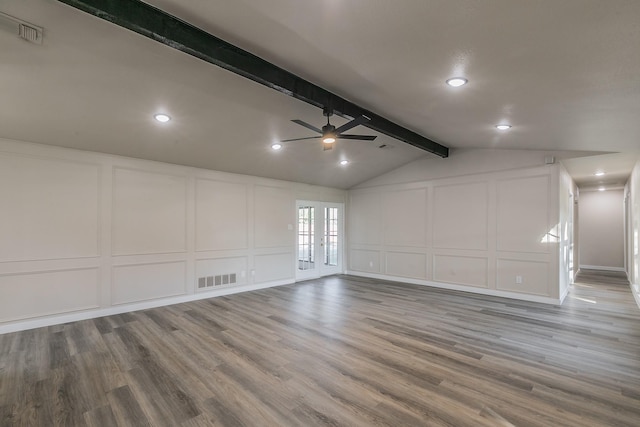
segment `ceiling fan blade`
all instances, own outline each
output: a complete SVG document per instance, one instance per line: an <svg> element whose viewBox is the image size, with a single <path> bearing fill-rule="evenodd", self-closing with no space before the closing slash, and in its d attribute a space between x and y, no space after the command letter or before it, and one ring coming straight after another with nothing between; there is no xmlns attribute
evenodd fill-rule
<svg viewBox="0 0 640 427"><path fill-rule="evenodd" d="M296 138L292 139L282 140L279 142L288 142L306 140L314 139L318 139L321 137L317 136L315 136L313 137Z"/></svg>
<svg viewBox="0 0 640 427"><path fill-rule="evenodd" d="M337 136L337 139L344 139L359 140L372 141L374 140L378 137L374 135L350 135L352 134L346 135L342 134Z"/></svg>
<svg viewBox="0 0 640 427"><path fill-rule="evenodd" d="M312 125L301 120L295 119L297 120L291 120L291 121L304 127L314 131L318 133L322 134L322 130Z"/></svg>
<svg viewBox="0 0 640 427"><path fill-rule="evenodd" d="M358 117L343 125L337 128L336 127L335 133L339 134L352 128L370 121L370 118L366 116L362 115L362 116Z"/></svg>

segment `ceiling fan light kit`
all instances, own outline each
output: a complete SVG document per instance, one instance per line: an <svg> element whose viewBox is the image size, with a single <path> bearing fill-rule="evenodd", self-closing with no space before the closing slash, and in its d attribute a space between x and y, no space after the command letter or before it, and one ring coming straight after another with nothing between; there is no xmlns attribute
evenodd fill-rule
<svg viewBox="0 0 640 427"><path fill-rule="evenodd" d="M459 87L465 85L468 81L467 79L460 77L454 77L447 80L446 81L447 84L452 87Z"/></svg>

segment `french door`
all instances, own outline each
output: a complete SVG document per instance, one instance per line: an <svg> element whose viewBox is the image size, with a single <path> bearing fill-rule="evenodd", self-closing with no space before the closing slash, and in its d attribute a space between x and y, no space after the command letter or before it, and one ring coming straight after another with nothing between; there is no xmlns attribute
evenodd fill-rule
<svg viewBox="0 0 640 427"><path fill-rule="evenodd" d="M296 256L296 281L305 280L333 274L342 273L343 229L343 204L306 201L297 201Z"/></svg>

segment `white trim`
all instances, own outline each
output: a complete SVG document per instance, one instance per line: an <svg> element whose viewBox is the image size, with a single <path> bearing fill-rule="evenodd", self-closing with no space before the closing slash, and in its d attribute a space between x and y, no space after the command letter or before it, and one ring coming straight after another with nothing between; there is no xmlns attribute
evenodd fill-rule
<svg viewBox="0 0 640 427"><path fill-rule="evenodd" d="M560 304L561 306L564 302L564 301L568 295L571 287L573 283L569 285L568 285L564 291L560 298Z"/></svg>
<svg viewBox="0 0 640 427"><path fill-rule="evenodd" d="M640 307L640 285L638 284L631 284L630 287L631 287L631 291L638 306L639 309Z"/></svg>
<svg viewBox="0 0 640 427"><path fill-rule="evenodd" d="M626 272L624 268L625 267L613 267L605 266L585 265L580 265L579 268L581 269L598 270L607 271Z"/></svg>
<svg viewBox="0 0 640 427"><path fill-rule="evenodd" d="M407 283L424 286L460 291L479 294L528 301L557 305L561 305L563 299L535 295L481 288L437 282L385 275L383 274L368 273L355 271L347 271L346 274L356 276L397 282L402 283Z"/></svg>
<svg viewBox="0 0 640 427"><path fill-rule="evenodd" d="M228 295L274 287L292 284L294 283L294 279L285 279L276 281L227 288L193 294L147 301L124 305L115 306L103 309L92 310L86 311L20 321L2 325L0 325L0 335L8 333L49 326L71 322L142 310L176 304Z"/></svg>

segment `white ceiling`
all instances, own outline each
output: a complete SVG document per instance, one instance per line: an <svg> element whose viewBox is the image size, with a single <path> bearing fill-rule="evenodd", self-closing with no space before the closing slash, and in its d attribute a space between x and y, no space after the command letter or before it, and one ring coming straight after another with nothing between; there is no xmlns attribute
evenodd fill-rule
<svg viewBox="0 0 640 427"><path fill-rule="evenodd" d="M536 150L620 153L564 161L569 171L583 187L597 184L593 169L604 169L610 182L624 182L639 155L640 137L640 1L416 0L379 1L367 0L301 2L293 0L153 0L148 2L406 127L451 148L494 148ZM318 141L293 142L277 153L268 148L278 139L311 136L311 132L289 121L298 118L321 127L325 119L318 109L53 0L3 0L0 11L46 28L42 47L20 40L0 22L0 137L83 149L226 171L342 188L347 188L429 154L381 134L375 142L341 141L334 151L323 152ZM469 85L454 90L443 83L455 74L469 78ZM151 114L164 110L174 118L166 126L154 122ZM493 126L502 121L514 125L509 132L499 132ZM346 168L337 164L342 157L353 161ZM377 134L361 126L354 133ZM331 120L337 125L346 121L337 117Z"/></svg>

